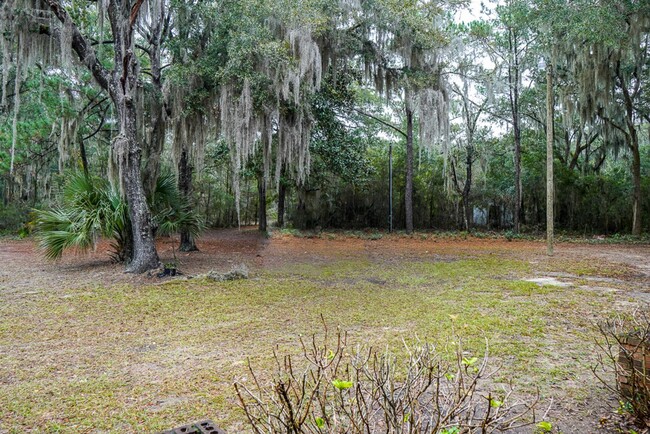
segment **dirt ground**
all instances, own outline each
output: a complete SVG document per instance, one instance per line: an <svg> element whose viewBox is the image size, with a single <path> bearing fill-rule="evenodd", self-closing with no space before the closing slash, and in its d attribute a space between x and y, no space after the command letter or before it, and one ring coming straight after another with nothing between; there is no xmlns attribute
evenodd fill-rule
<svg viewBox="0 0 650 434"><path fill-rule="evenodd" d="M295 265L326 266L350 259L398 267L405 262L444 261L488 256L506 260L524 261L530 265L530 278L554 279L560 283L571 283L577 289L613 294L615 302L628 309L639 307L646 310L650 301L650 245L639 245L571 243L557 244L554 257L547 256L545 243L517 240L440 237L431 234L370 236L357 237L336 233L300 237L276 233L268 238L252 228L207 231L198 242L199 252L183 253L175 251L176 240L164 239L159 241L159 252L163 263L175 261L186 276L199 275L212 270L223 271L245 263L252 272L291 268ZM65 255L61 261L53 262L43 259L33 240L16 240L2 239L0 243L0 302L9 303L43 290L64 292L72 288L119 285L142 286L164 284L166 280L152 275L135 275L124 273L123 265L112 263L107 253L108 243L102 241L94 252ZM564 433L618 432L611 414L612 398L603 395L590 397L580 404L560 407L561 413L554 412L553 416L562 423Z"/></svg>
<svg viewBox="0 0 650 434"><path fill-rule="evenodd" d="M158 249L162 263L177 262L181 271L187 275L197 275L213 270L225 271L239 264L245 264L253 270L275 268L297 263L314 264L327 263L348 258L363 258L379 262L399 262L406 259L427 259L437 256L451 258L484 255L498 255L505 258L525 259L531 263L540 275L563 275L556 270L565 262L583 262L590 267L609 266L620 270L616 278L629 284L630 293L639 300L650 302L650 245L617 245L557 243L554 257L546 256L545 243L530 241L469 238L465 239L443 238L427 235L409 237L402 235L386 235L379 239L367 239L335 234L299 237L277 234L269 238L253 228L214 230L206 232L197 243L199 252L182 253L176 250L177 240L169 238L158 240ZM36 287L65 288L84 286L98 282L106 285L123 283L146 284L158 282L159 278L149 275L135 275L124 273L122 265L111 262L108 254L109 246L106 241L100 242L94 251L79 253L67 252L61 260L52 262L43 258L33 240L6 240L0 240L0 290L18 292Z"/></svg>

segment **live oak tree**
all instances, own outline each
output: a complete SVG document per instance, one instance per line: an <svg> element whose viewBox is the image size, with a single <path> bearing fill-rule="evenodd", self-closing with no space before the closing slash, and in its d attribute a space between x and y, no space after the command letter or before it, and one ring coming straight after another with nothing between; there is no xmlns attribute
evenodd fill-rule
<svg viewBox="0 0 650 434"><path fill-rule="evenodd" d="M600 2L595 8L592 1L583 1L572 5L577 26L584 31L574 33L562 53L568 71L574 79L578 97L578 104L570 109L577 111L583 125L604 123L604 139L616 148L622 147L631 154L632 192L632 233L640 236L642 228L641 158L639 137L642 123L650 120L648 105L644 103L643 84L650 76L650 5L644 2L625 1L621 2Z"/></svg>
<svg viewBox="0 0 650 434"><path fill-rule="evenodd" d="M125 1L113 0L98 2L97 12L101 19L106 15L109 23L113 52L112 67L106 67L99 59L90 36L82 34L79 26L63 4L57 0L46 0L34 2L15 0L4 3L2 20L7 27L8 14L26 12L23 21L9 29L15 36L17 43L17 51L14 57L16 76L20 76L20 69L30 66L35 59L64 67L70 62L71 52L76 53L79 61L92 75L97 85L108 93L112 102L117 125L117 132L111 144L113 154L119 174L119 181L129 206L129 215L132 228L132 256L127 266L127 271L139 273L157 267L159 262L154 240L151 215L147 203L141 177L141 147L137 139L137 118L136 103L141 91L138 86L139 60L135 52L135 29L141 18L142 0ZM7 63L7 57L3 57L3 65Z"/></svg>

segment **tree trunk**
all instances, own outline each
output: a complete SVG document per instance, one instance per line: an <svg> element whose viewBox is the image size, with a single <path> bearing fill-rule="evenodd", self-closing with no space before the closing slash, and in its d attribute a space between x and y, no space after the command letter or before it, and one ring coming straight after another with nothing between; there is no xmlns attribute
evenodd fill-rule
<svg viewBox="0 0 650 434"><path fill-rule="evenodd" d="M45 0L52 11L62 23L71 23L72 35L72 48L78 55L80 62L88 68L98 84L109 92L117 115L118 134L112 144L113 154L118 162L121 182L128 205L132 234L133 252L131 260L127 266L126 272L140 273L158 267L159 261L153 236L151 215L147 204L141 177L141 149L137 142L136 111L134 104L137 98L138 89L137 84L138 59L134 52L133 34L138 14L143 2L109 0L108 12L114 44L113 71L108 71L97 58L90 42L84 38L59 0Z"/></svg>
<svg viewBox="0 0 650 434"><path fill-rule="evenodd" d="M277 226L281 228L284 226L285 207L285 203L286 199L287 189L285 181L281 177L278 188L278 211Z"/></svg>
<svg viewBox="0 0 650 434"><path fill-rule="evenodd" d="M82 168L85 176L88 177L89 175L89 165L88 163L86 149L83 138L80 137L79 141L80 159L81 157Z"/></svg>
<svg viewBox="0 0 650 434"><path fill-rule="evenodd" d="M636 236L640 236L642 231L642 221L641 202L642 198L641 181L641 165L638 135L636 129L633 127L630 128L632 159L633 194L633 217L632 234Z"/></svg>
<svg viewBox="0 0 650 434"><path fill-rule="evenodd" d="M508 74L510 101L511 111L513 124L514 146L514 168L515 172L514 177L515 186L514 209L514 232L518 233L520 229L520 223L522 196L521 163L521 135L520 124L519 101L519 91L520 73L518 47L517 35L515 31L509 30L509 48L511 57L510 61Z"/></svg>
<svg viewBox="0 0 650 434"><path fill-rule="evenodd" d="M464 222L465 230L469 232L472 228L473 212L470 201L470 197L472 180L472 172L473 152L471 147L468 147L467 151L466 162L466 178L464 187L462 191L462 195L464 210Z"/></svg>
<svg viewBox="0 0 650 434"><path fill-rule="evenodd" d="M553 158L554 126L554 104L552 68L550 64L547 67L547 124L546 128L547 132L547 160L546 164L547 174L547 202L546 206L547 230L547 255L553 255L554 247L554 162Z"/></svg>
<svg viewBox="0 0 650 434"><path fill-rule="evenodd" d="M264 175L261 170L258 174L258 193L259 197L258 204L258 211L259 229L262 233L267 231L267 221L266 198L266 180Z"/></svg>
<svg viewBox="0 0 650 434"><path fill-rule="evenodd" d="M141 176L141 148L137 141L136 109L135 104L138 90L137 81L138 61L133 50L133 33L134 19L142 3L135 3L132 10L129 4L124 4L111 0L108 8L115 48L114 61L115 69L111 72L108 90L115 107L117 115L119 133L112 143L113 153L117 158L122 182L129 209L133 246L132 257L126 268L126 272L141 273L160 266L153 235L151 214L147 203Z"/></svg>
<svg viewBox="0 0 650 434"><path fill-rule="evenodd" d="M639 95L640 89L640 84L638 81L631 89L627 86L624 74L621 70L620 60L616 68L617 76L622 93L625 106L627 132L626 137L627 144L632 154L632 167L633 191L632 195L633 203L633 215L632 234L636 236L640 236L642 231L641 190L641 168L639 142L638 134L635 123L635 114L634 99Z"/></svg>
<svg viewBox="0 0 650 434"><path fill-rule="evenodd" d="M163 102L162 80L161 75L160 42L160 38L152 38L152 42L149 52L153 90L152 91L150 106L151 116L151 133L150 142L145 144L144 150L143 182L146 195L150 197L155 188L160 170L160 159L164 145L166 128L165 121L165 108ZM162 23L158 23L154 31L159 33Z"/></svg>
<svg viewBox="0 0 650 434"><path fill-rule="evenodd" d="M127 103L127 111L132 112L134 118L126 123L132 125L118 135L113 142L114 153L118 155L122 181L128 205L132 231L132 256L127 266L126 272L141 273L159 266L159 260L154 241L151 218L140 176L140 155L141 151L135 140L135 110L129 108Z"/></svg>
<svg viewBox="0 0 650 434"><path fill-rule="evenodd" d="M409 101L409 93L407 90L406 95L406 110L407 126L406 149L406 175L405 198L405 206L406 232L410 235L413 231L413 178L414 174L413 163L414 158L413 151L413 110Z"/></svg>
<svg viewBox="0 0 650 434"><path fill-rule="evenodd" d="M193 192L192 177L193 168L189 161L187 149L183 149L181 153L178 165L178 186L180 194L184 201L184 206L189 207L192 202L192 194ZM180 242L179 251L185 252L198 251L195 241L187 227L183 226L180 229ZM184 210L189 212L189 209Z"/></svg>

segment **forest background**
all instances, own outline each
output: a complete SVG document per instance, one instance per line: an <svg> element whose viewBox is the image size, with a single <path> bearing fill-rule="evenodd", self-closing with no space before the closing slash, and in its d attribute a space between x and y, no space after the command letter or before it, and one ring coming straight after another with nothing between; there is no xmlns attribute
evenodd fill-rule
<svg viewBox="0 0 650 434"><path fill-rule="evenodd" d="M155 263L155 247L132 242L166 232L181 232L182 250L191 250L200 228L256 224L266 231L268 222L301 229L338 228L504 230L514 234L545 231L550 202L558 230L583 235L640 234L650 228L650 102L648 98L650 5L636 1L509 0L481 6L461 1L280 1L57 1L6 0L1 7L2 89L0 107L0 231L26 234L35 229L68 234L54 241L61 250L72 245L88 246L99 233L123 237L118 257L133 264L132 271L144 271ZM109 205L88 222L87 203ZM121 215L121 224L105 226L109 209ZM554 191L547 202L547 174L553 165ZM552 158L547 160L547 142L552 148Z"/></svg>

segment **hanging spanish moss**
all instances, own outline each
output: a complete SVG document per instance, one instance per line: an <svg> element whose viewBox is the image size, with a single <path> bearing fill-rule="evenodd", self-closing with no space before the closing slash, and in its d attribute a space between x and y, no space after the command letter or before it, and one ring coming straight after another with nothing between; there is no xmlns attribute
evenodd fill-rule
<svg viewBox="0 0 650 434"><path fill-rule="evenodd" d="M582 128L589 126L597 126L604 119L621 125L625 124L624 118L625 114L620 105L613 103L613 98L616 93L617 83L617 66L621 63L627 63L635 66L640 69L644 56L636 55L639 48L644 46L644 37L650 29L650 18L645 14L638 13L629 15L624 33L626 39L622 46L612 46L600 43L585 41L576 42L570 41L565 42L566 46L561 51L564 55L560 60L561 66L567 70L570 77L574 78L574 91L565 91L561 98L561 102L566 109L569 123L574 115L578 116ZM617 151L623 141L622 132L605 124L606 141L614 145Z"/></svg>
<svg viewBox="0 0 650 434"><path fill-rule="evenodd" d="M20 87L28 72L37 62L58 66L64 68L71 64L72 23L68 20L63 24L54 18L49 8L42 4L40 0L7 0L0 7L0 43L2 51L2 72L0 106L6 108L7 104L7 87L9 80L9 74L13 69L14 77L14 88L12 130L10 157L10 175L14 176L16 155L16 146L18 138L18 128L21 100ZM64 120L61 124L61 135L64 141L69 139L68 128L63 126ZM49 32L35 32L33 28L40 28L49 29ZM53 37L58 38L59 44L55 49L52 43Z"/></svg>
<svg viewBox="0 0 650 434"><path fill-rule="evenodd" d="M304 183L309 172L311 159L309 149L313 119L309 107L309 98L320 89L323 63L319 47L313 37L311 30L305 25L286 29L273 20L267 20L270 31L276 33L281 31L289 49L287 61L274 64L268 60L259 61L256 67L256 72L272 79L270 93L276 97L261 107L255 105L251 80L246 77L241 84L228 83L221 86L219 104L219 127L221 135L229 146L232 166L232 185L238 217L240 221L240 175L247 162L262 147L264 179L268 181L270 174L273 143L278 143L275 155L275 177L278 184L282 172L291 173L298 184ZM273 136L277 132L277 141L273 141Z"/></svg>

